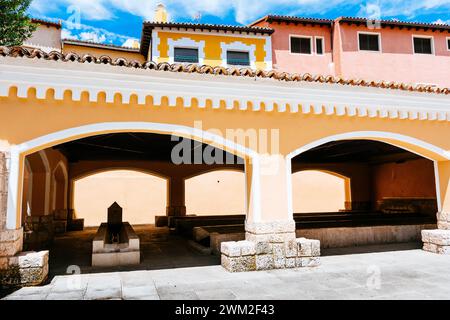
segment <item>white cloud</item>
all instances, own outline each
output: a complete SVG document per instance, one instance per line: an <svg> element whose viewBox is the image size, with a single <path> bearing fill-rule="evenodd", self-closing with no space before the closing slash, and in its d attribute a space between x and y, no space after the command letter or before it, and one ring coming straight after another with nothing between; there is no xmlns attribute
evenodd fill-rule
<svg viewBox="0 0 450 320"><path fill-rule="evenodd" d="M106 37L104 34L93 32L81 32L79 35L80 40L87 41L95 42L98 43L102 43L106 41Z"/></svg>
<svg viewBox="0 0 450 320"><path fill-rule="evenodd" d="M439 19L433 22L435 24L439 24L450 25L450 20L447 20L445 21L441 19Z"/></svg>
<svg viewBox="0 0 450 320"><path fill-rule="evenodd" d="M173 20L180 20L193 17L198 13L220 17L223 17L230 13L234 14L236 21L242 24L246 24L268 13L308 16L316 14L322 14L332 10L336 15L340 15L339 9L350 8L362 9L357 14L364 15L368 4L378 6L382 17L404 16L413 18L419 14L436 12L448 15L450 7L450 0L351 0L231 0L55 0L51 1L43 0L34 0L31 10L43 15L56 10L66 10L70 5L79 8L82 19L93 20L109 20L117 18L117 12L126 12L148 20L152 19L156 5L161 2L165 4Z"/></svg>
<svg viewBox="0 0 450 320"><path fill-rule="evenodd" d="M130 38L128 39L124 42L123 42L122 46L124 47L133 48L136 42L140 43L139 42L138 40L133 38Z"/></svg>

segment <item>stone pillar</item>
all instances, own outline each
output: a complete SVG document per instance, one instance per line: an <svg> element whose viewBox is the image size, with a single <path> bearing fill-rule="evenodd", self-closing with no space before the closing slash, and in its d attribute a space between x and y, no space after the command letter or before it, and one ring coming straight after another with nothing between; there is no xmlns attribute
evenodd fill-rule
<svg viewBox="0 0 450 320"><path fill-rule="evenodd" d="M167 216L186 216L185 195L185 182L183 177L171 177L168 182L168 186L167 205L166 212Z"/></svg>
<svg viewBox="0 0 450 320"><path fill-rule="evenodd" d="M436 167L435 173L437 182L438 206L437 221L438 229L430 230L422 230L423 249L434 253L443 254L450 254L450 161L438 161Z"/></svg>
<svg viewBox="0 0 450 320"><path fill-rule="evenodd" d="M47 278L48 272L48 251L37 252L21 252L23 248L23 228L12 230L6 229L6 223L8 187L8 177L7 154L0 151L0 286L17 286L36 285L41 283Z"/></svg>
<svg viewBox="0 0 450 320"><path fill-rule="evenodd" d="M247 217L245 225L246 235L246 240L235 242L222 242L221 251L222 266L230 272L290 268L319 265L320 241L301 238L296 239L296 229L292 214L291 165L285 157L278 155L246 160L245 164L247 184Z"/></svg>

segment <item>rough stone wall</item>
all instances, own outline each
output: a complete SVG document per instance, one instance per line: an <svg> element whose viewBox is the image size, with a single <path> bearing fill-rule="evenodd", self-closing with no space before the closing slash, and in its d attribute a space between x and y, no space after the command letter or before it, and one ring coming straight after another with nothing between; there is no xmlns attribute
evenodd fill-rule
<svg viewBox="0 0 450 320"><path fill-rule="evenodd" d="M450 255L450 230L434 229L436 230L422 230L423 250L439 254Z"/></svg>
<svg viewBox="0 0 450 320"><path fill-rule="evenodd" d="M236 272L277 269L307 267L314 267L320 265L320 241L301 238L278 243L265 241L257 242L247 240L235 242L223 242L221 246L221 262L223 267L230 272Z"/></svg>

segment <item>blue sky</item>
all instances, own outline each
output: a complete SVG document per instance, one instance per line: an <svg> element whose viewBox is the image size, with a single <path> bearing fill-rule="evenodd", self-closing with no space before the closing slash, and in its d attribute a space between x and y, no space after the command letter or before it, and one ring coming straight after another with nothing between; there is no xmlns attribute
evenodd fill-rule
<svg viewBox="0 0 450 320"><path fill-rule="evenodd" d="M450 0L355 0L351 1L345 0L51 0L33 0L29 12L31 16L51 20L63 20L63 37L122 45L129 45L132 39L140 39L143 20L152 20L155 8L158 3L164 3L169 11L170 21L245 25L267 14L292 15L304 17L323 17L333 19L340 16L354 16L450 24Z"/></svg>

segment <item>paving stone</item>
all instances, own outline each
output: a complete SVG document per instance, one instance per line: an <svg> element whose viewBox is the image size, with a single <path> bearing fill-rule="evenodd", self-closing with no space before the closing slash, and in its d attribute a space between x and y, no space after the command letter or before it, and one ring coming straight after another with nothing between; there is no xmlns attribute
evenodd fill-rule
<svg viewBox="0 0 450 320"><path fill-rule="evenodd" d="M235 300L236 298L235 294L229 289L216 289L212 290L199 290L195 291L200 300Z"/></svg>
<svg viewBox="0 0 450 320"><path fill-rule="evenodd" d="M133 286L131 287L126 286L122 287L122 297L125 299L132 299L136 297L144 297L142 298L149 297L158 296L157 290L155 286L154 285L152 286L143 286L137 287Z"/></svg>

